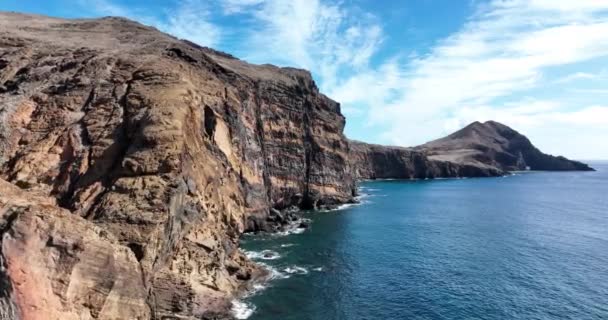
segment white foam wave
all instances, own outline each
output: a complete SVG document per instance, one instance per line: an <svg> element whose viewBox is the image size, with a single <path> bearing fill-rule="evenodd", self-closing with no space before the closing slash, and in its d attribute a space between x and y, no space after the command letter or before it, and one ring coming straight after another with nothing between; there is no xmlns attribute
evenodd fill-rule
<svg viewBox="0 0 608 320"><path fill-rule="evenodd" d="M336 208L333 210L336 211L347 209L356 205L360 203L347 203L349 204L344 204L340 205Z"/></svg>
<svg viewBox="0 0 608 320"><path fill-rule="evenodd" d="M317 267L312 269L314 270L312 271L321 272L323 271L323 267Z"/></svg>
<svg viewBox="0 0 608 320"><path fill-rule="evenodd" d="M248 319L255 311L255 306L249 303L244 302L239 300L233 300L232 303L232 307L231 309L232 313L236 319Z"/></svg>
<svg viewBox="0 0 608 320"><path fill-rule="evenodd" d="M281 256L278 252L270 250L264 250L259 252L255 251L244 251L244 252L247 257L247 258L255 260L255 259L268 260L275 260L281 258Z"/></svg>
<svg viewBox="0 0 608 320"><path fill-rule="evenodd" d="M267 264L259 262L258 264L260 265L268 271L269 275L268 279L269 281L281 279L286 279L290 277L290 276L285 274L281 272L275 268Z"/></svg>
<svg viewBox="0 0 608 320"><path fill-rule="evenodd" d="M331 209L327 209L319 210L319 212L324 212L324 213L328 212L332 212L341 211L357 205L362 204L360 202L358 203L352 203L342 204L336 207Z"/></svg>
<svg viewBox="0 0 608 320"><path fill-rule="evenodd" d="M309 273L307 269L299 266L290 266L292 267L287 267L283 269L284 272L290 274L305 275Z"/></svg>
<svg viewBox="0 0 608 320"><path fill-rule="evenodd" d="M295 245L296 244L290 243L286 243L288 244L281 244L280 247L283 248L291 247Z"/></svg>
<svg viewBox="0 0 608 320"><path fill-rule="evenodd" d="M254 294L259 292L267 288L266 287L266 286L260 283L257 283L253 285L250 294Z"/></svg>
<svg viewBox="0 0 608 320"><path fill-rule="evenodd" d="M276 233L277 235L284 236L292 234L300 234L307 230L306 229L306 228L299 227L300 224L299 223L295 225L287 228L286 230L282 231Z"/></svg>

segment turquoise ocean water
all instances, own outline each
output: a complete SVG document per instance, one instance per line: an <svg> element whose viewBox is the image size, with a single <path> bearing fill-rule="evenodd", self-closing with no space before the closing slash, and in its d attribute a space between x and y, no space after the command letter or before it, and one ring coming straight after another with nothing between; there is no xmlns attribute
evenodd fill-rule
<svg viewBox="0 0 608 320"><path fill-rule="evenodd" d="M608 319L608 163L592 163L598 172L540 172L520 173L509 177L423 181L378 181L361 183L362 204L331 212L306 214L312 221L310 229L286 235L245 236L242 247L250 256L273 270L274 279L234 307L240 317L258 320L405 319Z"/></svg>

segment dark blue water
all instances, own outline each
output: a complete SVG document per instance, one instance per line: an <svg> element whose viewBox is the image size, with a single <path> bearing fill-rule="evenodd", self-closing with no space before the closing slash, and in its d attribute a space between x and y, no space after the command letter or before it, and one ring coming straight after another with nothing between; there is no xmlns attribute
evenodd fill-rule
<svg viewBox="0 0 608 320"><path fill-rule="evenodd" d="M608 319L608 163L593 163L599 172L524 173L504 178L496 178L408 182L400 181L368 182L362 184L362 193L368 194L364 204L336 212L308 214L313 221L310 229L300 234L245 238L244 248L249 251L274 250L281 256L274 260L258 259L274 268L278 276L266 288L244 301L256 309L249 319L279 320L304 319Z"/></svg>

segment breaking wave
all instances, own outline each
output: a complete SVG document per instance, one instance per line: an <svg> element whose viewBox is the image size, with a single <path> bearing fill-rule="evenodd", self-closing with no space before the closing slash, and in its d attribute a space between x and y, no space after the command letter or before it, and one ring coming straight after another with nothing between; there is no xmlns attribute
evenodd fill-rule
<svg viewBox="0 0 608 320"><path fill-rule="evenodd" d="M233 300L232 302L232 306L231 311L235 318L238 319L247 319L254 313L256 308L253 304L241 301L242 300Z"/></svg>

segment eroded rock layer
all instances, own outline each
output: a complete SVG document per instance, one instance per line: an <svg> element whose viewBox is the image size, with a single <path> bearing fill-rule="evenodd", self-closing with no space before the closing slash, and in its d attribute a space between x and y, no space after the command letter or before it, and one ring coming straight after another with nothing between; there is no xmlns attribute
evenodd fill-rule
<svg viewBox="0 0 608 320"><path fill-rule="evenodd" d="M17 313L24 319L40 319L46 311L54 319L117 319L206 318L219 317L229 309L231 297L262 272L238 250L238 238L243 231L260 229L272 210L292 207L315 208L351 201L354 188L348 161L348 143L343 134L344 120L337 103L320 94L308 72L296 69L251 65L230 56L177 39L126 19L66 20L9 13L0 13L0 176L4 179L0 201L2 208L2 291L0 295L0 314Z"/></svg>
<svg viewBox="0 0 608 320"><path fill-rule="evenodd" d="M431 159L423 152L414 150L410 148L391 146L374 145L356 141L351 141L351 161L354 175L359 179L427 179L451 177L486 177L503 175L505 172L497 168L466 163L456 163L448 161L436 160Z"/></svg>

